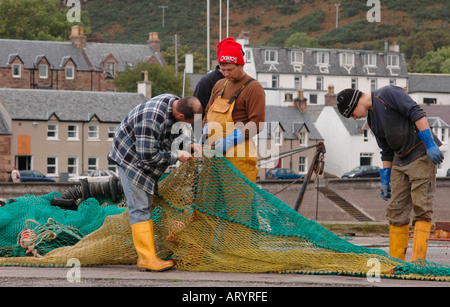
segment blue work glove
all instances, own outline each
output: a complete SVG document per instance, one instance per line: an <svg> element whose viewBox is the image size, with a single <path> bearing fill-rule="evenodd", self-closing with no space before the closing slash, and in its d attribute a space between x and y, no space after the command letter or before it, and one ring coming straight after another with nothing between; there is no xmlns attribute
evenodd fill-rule
<svg viewBox="0 0 450 307"><path fill-rule="evenodd" d="M436 144L434 140L430 129L425 129L427 130L420 131L418 134L421 140L422 140L426 147L428 156L430 157L434 164L439 164L444 160L444 156L443 155Z"/></svg>
<svg viewBox="0 0 450 307"><path fill-rule="evenodd" d="M236 129L226 137L222 139L217 140L214 144L214 148L217 150L221 150L224 155L228 150L229 150L238 144L239 144L245 141L245 137L240 130L241 129Z"/></svg>
<svg viewBox="0 0 450 307"><path fill-rule="evenodd" d="M386 201L391 197L390 176L391 178L391 168L382 168L384 169L380 169L381 183L381 187L380 194L382 199Z"/></svg>
<svg viewBox="0 0 450 307"><path fill-rule="evenodd" d="M206 145L209 143L207 142L208 136L208 124L205 124L202 130L201 143L202 145Z"/></svg>

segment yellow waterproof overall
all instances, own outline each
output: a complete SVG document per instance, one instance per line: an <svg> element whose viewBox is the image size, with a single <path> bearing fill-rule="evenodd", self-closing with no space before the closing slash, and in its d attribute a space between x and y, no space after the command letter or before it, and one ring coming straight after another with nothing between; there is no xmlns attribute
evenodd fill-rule
<svg viewBox="0 0 450 307"><path fill-rule="evenodd" d="M224 99L222 96L225 90L228 80L227 80L218 96L214 101L207 114L208 128L208 143L211 145L217 140L225 137L234 131L236 127L232 117L232 113L234 108L236 99L244 89L253 79L251 79L246 83L235 93L231 99ZM251 181L255 183L258 171L256 149L254 142L250 139L248 139L229 150L224 156L246 176Z"/></svg>

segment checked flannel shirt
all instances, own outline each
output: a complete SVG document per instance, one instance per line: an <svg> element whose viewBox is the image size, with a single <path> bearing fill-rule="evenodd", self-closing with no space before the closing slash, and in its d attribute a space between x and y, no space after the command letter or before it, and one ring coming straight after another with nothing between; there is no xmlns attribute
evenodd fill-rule
<svg viewBox="0 0 450 307"><path fill-rule="evenodd" d="M176 150L171 150L173 140L178 136L171 131L175 121L172 112L172 107L173 101L179 99L177 96L169 94L162 94L142 103L134 108L124 119L119 126L116 131L108 158L118 164L126 173L128 178L138 187L150 194L158 194L157 182L169 165L175 164L178 160L178 154Z"/></svg>

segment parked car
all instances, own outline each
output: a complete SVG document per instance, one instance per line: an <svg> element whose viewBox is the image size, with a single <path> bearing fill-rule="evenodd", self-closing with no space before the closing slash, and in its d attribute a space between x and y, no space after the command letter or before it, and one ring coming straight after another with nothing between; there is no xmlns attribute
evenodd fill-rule
<svg viewBox="0 0 450 307"><path fill-rule="evenodd" d="M303 175L295 173L292 169L286 168L273 168L268 171L265 176L266 179L297 179L303 177Z"/></svg>
<svg viewBox="0 0 450 307"><path fill-rule="evenodd" d="M90 183L101 182L108 182L111 177L117 177L115 173L113 171L109 170L88 170L79 176L71 177L67 180L70 182L78 182L81 180L79 179L84 179L86 178Z"/></svg>
<svg viewBox="0 0 450 307"><path fill-rule="evenodd" d="M24 170L20 171L20 177L21 182L55 182L55 179L48 177L43 174L39 171L35 170Z"/></svg>
<svg viewBox="0 0 450 307"><path fill-rule="evenodd" d="M380 177L380 168L376 166L368 166L364 165L366 166L360 166L356 167L350 171L343 174L341 178L375 178Z"/></svg>

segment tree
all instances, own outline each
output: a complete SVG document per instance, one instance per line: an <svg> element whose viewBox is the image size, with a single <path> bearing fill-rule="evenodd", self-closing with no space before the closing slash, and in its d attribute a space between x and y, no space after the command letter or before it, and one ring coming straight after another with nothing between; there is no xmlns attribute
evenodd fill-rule
<svg viewBox="0 0 450 307"><path fill-rule="evenodd" d="M63 41L67 40L71 32L72 23L67 20L67 13L70 7L60 7L60 0L0 0L0 37L4 38L32 40L50 40ZM83 26L86 34L90 33L88 12L81 11L81 22L76 24Z"/></svg>
<svg viewBox="0 0 450 307"><path fill-rule="evenodd" d="M207 61L205 53L197 52L193 52L194 60L194 73L206 73L206 63ZM191 51L189 46L180 44L178 47L178 72L183 72L185 67L185 55ZM175 65L175 46L170 46L165 49L162 54L166 62L169 67Z"/></svg>
<svg viewBox="0 0 450 307"><path fill-rule="evenodd" d="M142 71L148 71L148 77L152 84L152 96L156 96L165 93L169 93L177 95L181 97L183 93L183 74L179 74L178 77L175 77L175 69L172 67L165 68L160 65L146 62L142 62L137 64L134 68L128 68L123 72L118 75L114 82L118 89L118 91L125 92L137 92L137 82L142 81L141 74ZM190 84L188 79L186 79L185 90L185 96L192 94L188 91Z"/></svg>
<svg viewBox="0 0 450 307"><path fill-rule="evenodd" d="M285 45L287 47L310 47L315 48L313 47L318 47L318 40L315 38L308 37L306 33L301 32L303 33L298 32L293 34L286 40Z"/></svg>
<svg viewBox="0 0 450 307"><path fill-rule="evenodd" d="M432 51L427 53L423 59L418 60L415 66L415 72L422 73L450 73L450 46L440 48L436 51Z"/></svg>

